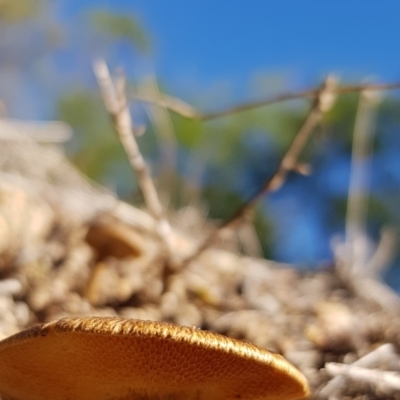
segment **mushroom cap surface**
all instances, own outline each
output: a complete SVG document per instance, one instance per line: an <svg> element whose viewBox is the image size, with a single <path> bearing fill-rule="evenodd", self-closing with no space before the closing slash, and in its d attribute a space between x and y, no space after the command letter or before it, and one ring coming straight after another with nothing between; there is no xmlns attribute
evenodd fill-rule
<svg viewBox="0 0 400 400"><path fill-rule="evenodd" d="M34 327L16 334L0 342L0 394L11 400L173 400L284 399L301 399L309 393L305 377L281 356L248 343L229 338L215 333L166 323L135 320L112 317L92 317L88 318L66 318Z"/></svg>

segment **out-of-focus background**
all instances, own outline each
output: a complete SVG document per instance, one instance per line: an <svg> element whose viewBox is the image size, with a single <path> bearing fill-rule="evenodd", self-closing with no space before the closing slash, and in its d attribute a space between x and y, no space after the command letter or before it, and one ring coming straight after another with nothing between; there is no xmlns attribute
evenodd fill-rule
<svg viewBox="0 0 400 400"><path fill-rule="evenodd" d="M315 107L314 96L249 109L208 120L185 117L162 106L171 101L182 110L206 114L269 99L281 94L319 88L328 75L337 77L340 89L347 85L400 84L400 65L397 55L399 2L333 1L188 1L0 0L0 339L37 323L69 316L113 316L166 321L216 331L281 353L307 376L314 398L398 399L399 374L400 322L400 264L399 239L400 213L400 90L359 90L338 94L335 105L326 112ZM290 162L282 187L262 197L248 217L214 237L212 233L271 178L294 138L308 115L322 116L294 166ZM150 170L163 211L162 216L147 200L117 135L128 104L136 133L142 124L147 130L135 138ZM97 83L114 84L98 78L109 66L121 104L107 111ZM210 246L200 254L197 249L211 236ZM122 69L126 75L125 91L121 91Z"/></svg>
<svg viewBox="0 0 400 400"><path fill-rule="evenodd" d="M180 98L205 111L211 111L282 92L314 87L329 73L334 72L345 82L392 81L399 77L399 64L395 57L397 45L396 20L400 7L396 2L382 4L359 1L255 2L249 4L206 1L191 5L179 0L167 2L137 1L91 1L2 0L0 4L0 93L2 113L12 118L31 119L61 119L73 127L74 137L66 143L68 154L81 170L127 199L135 197L136 188L130 169L103 111L92 69L93 59L104 57L112 70L122 66L131 84L139 84L150 77L157 80L160 90ZM177 207L194 200L190 196L197 195L209 209L209 217L220 219L228 217L239 204L252 195L274 169L281 154L296 130L308 105L301 100L243 113L205 123L195 122L173 115L174 142L161 154L157 141L162 140L150 129L140 141L140 145L169 201ZM256 226L264 256L308 268L318 268L332 261L331 241L334 236L343 234L350 173L351 146L359 95L345 95L327 116L303 158L312 165L313 174L307 177L291 175L283 189L263 201L257 209ZM373 148L368 156L370 189L366 222L371 240L376 240L384 226L399 227L400 180L398 94L386 92L378 110ZM398 256L389 272L391 285L399 289ZM132 106L137 122L147 121L143 106ZM174 171L173 184L162 180L165 163Z"/></svg>

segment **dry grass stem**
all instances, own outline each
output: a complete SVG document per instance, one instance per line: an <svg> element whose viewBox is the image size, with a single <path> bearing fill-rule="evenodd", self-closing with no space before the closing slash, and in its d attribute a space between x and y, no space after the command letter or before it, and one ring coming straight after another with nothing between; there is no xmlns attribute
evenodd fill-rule
<svg viewBox="0 0 400 400"><path fill-rule="evenodd" d="M370 164L368 157L371 152L373 144L373 137L375 132L377 107L379 104L379 93L375 92L362 91L360 96L355 125L353 139L352 159L346 224L346 240L352 248L356 258L352 265L353 269L362 269L366 262L367 255L365 251L366 246L361 245L366 234L366 227L365 229L370 173Z"/></svg>
<svg viewBox="0 0 400 400"><path fill-rule="evenodd" d="M400 298L392 289L382 282L379 273L389 262L394 254L394 235L392 231L383 231L381 241L374 253L371 254L371 244L366 232L366 220L370 173L368 157L372 152L373 138L376 122L376 109L380 102L379 92L373 92L367 89L361 93L359 103L354 132L353 148L346 226L346 243L336 246L335 253L337 261L336 266L338 274L349 287L367 300L376 304L390 312L395 314L400 311Z"/></svg>

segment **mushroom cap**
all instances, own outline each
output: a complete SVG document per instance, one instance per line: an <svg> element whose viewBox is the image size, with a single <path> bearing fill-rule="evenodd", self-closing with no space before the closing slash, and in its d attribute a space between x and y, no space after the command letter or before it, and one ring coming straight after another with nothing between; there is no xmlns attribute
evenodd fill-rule
<svg viewBox="0 0 400 400"><path fill-rule="evenodd" d="M146 400L177 399L181 400L270 399L299 399L309 394L306 380L300 372L280 355L250 344L207 331L165 323L116 318L92 317L88 318L66 318L34 327L16 334L0 342L0 394L14 400Z"/></svg>

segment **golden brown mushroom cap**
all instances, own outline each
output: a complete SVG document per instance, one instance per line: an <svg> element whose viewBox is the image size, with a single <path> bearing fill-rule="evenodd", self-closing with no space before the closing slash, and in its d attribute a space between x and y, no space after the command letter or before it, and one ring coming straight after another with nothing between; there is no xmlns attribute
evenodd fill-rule
<svg viewBox="0 0 400 400"><path fill-rule="evenodd" d="M225 337L211 332L165 323L133 320L118 318L93 318L67 318L45 324L23 331L0 342L0 394L13 400L157 400L166 399L170 400L287 399L300 399L308 394L307 382L301 373L281 356L250 344Z"/></svg>

